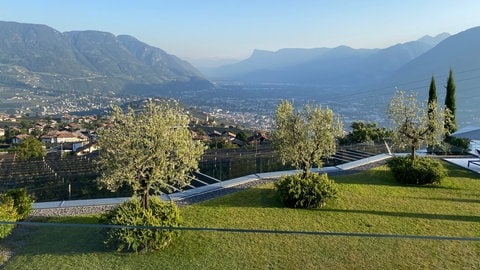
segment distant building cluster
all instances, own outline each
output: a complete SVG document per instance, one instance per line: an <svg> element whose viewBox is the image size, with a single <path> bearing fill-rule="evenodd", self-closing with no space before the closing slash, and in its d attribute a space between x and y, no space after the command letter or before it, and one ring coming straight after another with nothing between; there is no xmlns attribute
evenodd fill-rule
<svg viewBox="0 0 480 270"><path fill-rule="evenodd" d="M83 155L92 153L98 150L97 133L97 128L107 128L112 125L111 120L107 117L101 117L92 115L80 116L65 113L60 117L53 119L50 117L41 117L34 120L5 114L1 114L1 119L5 126L0 129L0 139L9 144L14 145L21 144L27 137L34 137L41 141L47 149L49 153L57 152L62 153L71 153L75 155ZM205 144L215 148L224 147L247 147L250 145L267 144L270 140L268 134L264 132L257 132L253 133L249 132L249 136L236 126L231 125L227 127L223 126L218 126L213 117L206 115L204 120L192 117L189 126L193 140L202 140ZM238 132L242 132L242 136L239 137Z"/></svg>

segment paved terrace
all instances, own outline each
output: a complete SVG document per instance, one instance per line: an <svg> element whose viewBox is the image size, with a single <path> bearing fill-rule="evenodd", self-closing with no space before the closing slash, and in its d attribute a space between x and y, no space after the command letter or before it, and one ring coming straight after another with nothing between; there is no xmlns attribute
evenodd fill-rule
<svg viewBox="0 0 480 270"><path fill-rule="evenodd" d="M460 158L444 158L444 160L455 165L462 167L476 173L480 173L480 157L475 157L467 158L464 157Z"/></svg>
<svg viewBox="0 0 480 270"><path fill-rule="evenodd" d="M296 173L296 170L290 170L284 171L253 174L212 184L167 195L161 196L165 200L181 201L188 198L226 188L230 188L254 181L265 179L277 178L284 175L290 175ZM77 200L42 202L34 203L33 208L36 209L61 208L68 207L89 206L110 205L120 204L131 197L119 197L117 198L105 198L99 199ZM352 169L372 163L381 161L390 158L391 156L387 154L378 155L351 162L339 165L338 166L326 167L314 170L317 172L327 172L325 173L339 172ZM446 161L451 163L471 170L480 174L480 163L480 158L445 158ZM475 164L469 164L467 163L472 160L478 160L479 163Z"/></svg>

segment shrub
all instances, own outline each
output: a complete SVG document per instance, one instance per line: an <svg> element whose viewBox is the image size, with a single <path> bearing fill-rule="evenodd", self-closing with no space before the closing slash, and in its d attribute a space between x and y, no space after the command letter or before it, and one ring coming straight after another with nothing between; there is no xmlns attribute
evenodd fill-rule
<svg viewBox="0 0 480 270"><path fill-rule="evenodd" d="M13 222L17 221L17 212L14 205L14 201L11 197L1 193L0 198L0 220L2 221ZM6 237L11 233L15 226L14 224L0 224L0 239L2 239Z"/></svg>
<svg viewBox="0 0 480 270"><path fill-rule="evenodd" d="M150 206L147 210L142 208L140 200L134 197L118 206L108 213L102 218L104 223L117 225L140 226L151 226L176 227L180 225L180 215L179 210L173 202L163 202L157 197L151 197L149 203ZM160 249L167 246L178 234L178 232L170 229L122 228L112 228L107 233L107 239L105 243L109 246L114 248L118 251L132 251L136 252L143 251L145 252Z"/></svg>
<svg viewBox="0 0 480 270"><path fill-rule="evenodd" d="M418 157L413 160L409 155L404 157L394 157L389 160L387 164L392 172L396 180L403 184L407 184L422 185L440 183L443 178L447 176L447 172L444 166L439 160L427 157Z"/></svg>
<svg viewBox="0 0 480 270"><path fill-rule="evenodd" d="M33 207L33 200L27 193L27 192L25 188L19 188L17 189L9 190L6 195L12 198L14 202L14 206L16 210L18 219L19 220L25 219L31 212Z"/></svg>
<svg viewBox="0 0 480 270"><path fill-rule="evenodd" d="M275 188L279 195L282 202L288 207L301 208L318 208L324 206L328 199L335 197L337 190L335 182L329 178L326 174L309 173L305 178L302 174L296 174L294 175L281 177L275 184Z"/></svg>
<svg viewBox="0 0 480 270"><path fill-rule="evenodd" d="M443 142L447 143L447 147L448 153L453 154L464 154L468 152L468 149L470 144L470 140L461 138L456 138L451 136L447 136Z"/></svg>

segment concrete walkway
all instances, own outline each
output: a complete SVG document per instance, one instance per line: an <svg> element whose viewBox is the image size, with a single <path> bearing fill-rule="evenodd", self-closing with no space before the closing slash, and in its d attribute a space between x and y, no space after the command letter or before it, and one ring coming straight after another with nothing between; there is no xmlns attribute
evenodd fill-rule
<svg viewBox="0 0 480 270"><path fill-rule="evenodd" d="M462 167L473 172L478 173L480 174L480 158L478 157L473 157L473 156L470 158L444 158L444 160L455 165ZM477 162L469 164L469 161L477 161Z"/></svg>
<svg viewBox="0 0 480 270"><path fill-rule="evenodd" d="M299 171L294 170L287 171L283 171L253 174L208 185L162 196L163 200L170 200L179 201L202 194L225 188L228 188L254 181L264 179L277 178L284 175L290 175ZM114 205L119 204L131 198L129 197L120 197L118 198L88 199L86 200L72 200L62 201L42 202L34 203L33 208L37 209L60 208L67 207L92 206L105 205ZM313 170L316 172L335 172L353 169L357 167L384 160L390 158L391 156L387 154L382 154L332 167L325 167Z"/></svg>

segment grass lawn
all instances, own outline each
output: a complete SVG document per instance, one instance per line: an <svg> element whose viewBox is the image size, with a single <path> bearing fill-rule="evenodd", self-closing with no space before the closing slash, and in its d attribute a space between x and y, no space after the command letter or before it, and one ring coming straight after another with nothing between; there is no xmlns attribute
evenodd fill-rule
<svg viewBox="0 0 480 270"><path fill-rule="evenodd" d="M130 254L114 252L105 249L102 244L103 234L99 228L65 227L48 227L34 227L30 233L17 235L19 241L25 241L24 245L6 265L4 269L333 269L480 269L480 241L457 241L393 238L283 234L186 231L165 250L148 254ZM302 231L338 232L439 236L480 237L480 176L448 164L449 176L441 185L434 187L399 186L392 178L386 167L381 167L357 174L332 177L339 185L339 197L320 210L303 210L282 208L271 183L198 204L181 208L185 226L198 227ZM70 217L55 220L60 222L95 223L98 217Z"/></svg>

